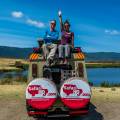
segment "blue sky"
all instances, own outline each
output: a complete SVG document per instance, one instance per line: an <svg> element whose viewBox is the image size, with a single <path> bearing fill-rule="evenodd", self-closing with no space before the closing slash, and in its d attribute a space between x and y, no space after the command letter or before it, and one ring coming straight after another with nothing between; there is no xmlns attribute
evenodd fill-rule
<svg viewBox="0 0 120 120"><path fill-rule="evenodd" d="M37 46L37 38L43 37L45 29L49 29L49 20L54 19L58 20L57 21L57 30L59 30L59 24L58 17L57 13L59 9L62 11L63 16L63 20L68 19L70 19L69 20L71 24L71 31L73 31L75 35L75 46L81 46L84 51L87 52L102 52L100 51L107 52L120 52L120 0L0 0L0 46L4 46L23 47L21 48L28 47L33 47Z"/></svg>

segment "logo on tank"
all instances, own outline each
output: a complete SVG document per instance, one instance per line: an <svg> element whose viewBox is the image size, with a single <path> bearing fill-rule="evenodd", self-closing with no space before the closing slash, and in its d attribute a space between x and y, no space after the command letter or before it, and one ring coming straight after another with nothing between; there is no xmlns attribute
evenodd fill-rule
<svg viewBox="0 0 120 120"><path fill-rule="evenodd" d="M83 92L83 90L76 87L78 86L71 84L64 84L63 88L63 92L68 96L73 95L73 94L77 96L80 96Z"/></svg>
<svg viewBox="0 0 120 120"><path fill-rule="evenodd" d="M40 85L30 85L28 88L28 93L32 95L34 98L34 96L40 94L38 95L45 96L55 96L57 94L55 93L49 93L48 89L44 88Z"/></svg>

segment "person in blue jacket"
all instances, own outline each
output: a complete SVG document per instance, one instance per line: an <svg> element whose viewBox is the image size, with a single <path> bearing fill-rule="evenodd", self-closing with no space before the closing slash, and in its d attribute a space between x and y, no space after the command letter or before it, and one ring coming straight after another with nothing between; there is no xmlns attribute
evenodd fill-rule
<svg viewBox="0 0 120 120"><path fill-rule="evenodd" d="M57 49L57 44L55 44L55 41L57 41L59 36L59 32L55 29L56 25L56 21L55 20L51 20L50 23L50 30L48 30L46 31L43 39L44 39L44 43L42 47L45 59L46 59L46 65L48 65L48 67L53 60Z"/></svg>

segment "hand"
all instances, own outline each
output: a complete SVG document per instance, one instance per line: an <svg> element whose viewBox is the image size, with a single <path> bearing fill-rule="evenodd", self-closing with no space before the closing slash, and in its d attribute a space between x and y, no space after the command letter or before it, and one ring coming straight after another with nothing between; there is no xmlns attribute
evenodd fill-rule
<svg viewBox="0 0 120 120"><path fill-rule="evenodd" d="M47 38L52 37L49 35L47 35Z"/></svg>
<svg viewBox="0 0 120 120"><path fill-rule="evenodd" d="M74 49L74 45L72 45L72 49Z"/></svg>
<svg viewBox="0 0 120 120"><path fill-rule="evenodd" d="M61 11L58 11L58 16L61 17L62 13Z"/></svg>

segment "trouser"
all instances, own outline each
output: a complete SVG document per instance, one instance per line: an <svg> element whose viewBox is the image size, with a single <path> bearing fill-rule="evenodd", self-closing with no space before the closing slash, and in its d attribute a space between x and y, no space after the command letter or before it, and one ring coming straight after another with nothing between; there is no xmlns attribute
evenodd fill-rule
<svg viewBox="0 0 120 120"><path fill-rule="evenodd" d="M58 50L59 48L59 58L64 58L64 54L66 58L69 58L70 57L70 53L71 45L67 44L65 45L59 45ZM65 52L64 53L64 51L65 51Z"/></svg>
<svg viewBox="0 0 120 120"><path fill-rule="evenodd" d="M49 60L49 59L53 60L57 49L57 44L43 44L42 47L45 58L45 59ZM49 50L50 50L50 51L49 52Z"/></svg>

